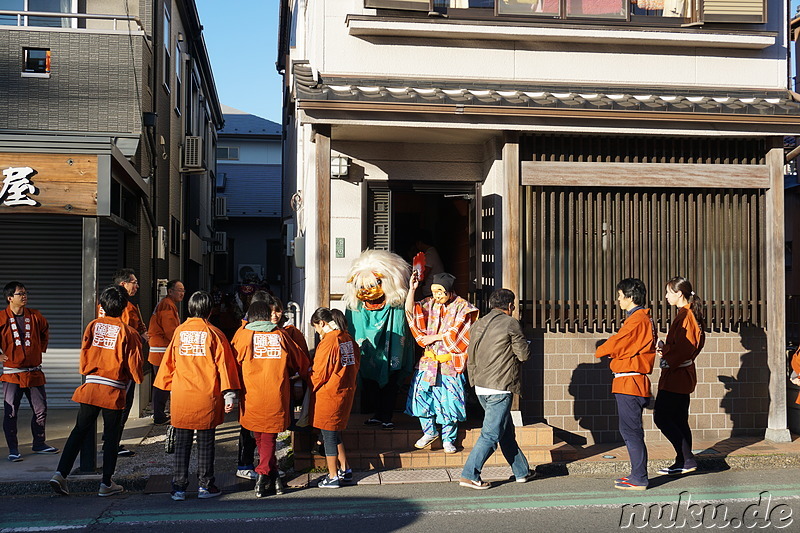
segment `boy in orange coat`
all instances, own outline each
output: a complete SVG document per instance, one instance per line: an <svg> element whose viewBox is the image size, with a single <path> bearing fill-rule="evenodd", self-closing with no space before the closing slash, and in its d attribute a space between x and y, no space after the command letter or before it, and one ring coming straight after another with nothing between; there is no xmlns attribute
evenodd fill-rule
<svg viewBox="0 0 800 533"><path fill-rule="evenodd" d="M0 379L3 383L4 410L3 427L9 450L8 460L14 462L22 461L22 455L19 451L17 434L19 409L22 397L26 396L33 412L31 424L33 435L32 449L35 453L46 454L58 454L58 449L45 443L45 425L47 414L47 406L45 388L45 376L41 369L42 353L46 351L49 338L49 329L48 322L39 311L26 308L28 293L24 285L17 281L13 281L4 286L3 295L8 304L0 319L0 363L3 367Z"/></svg>
<svg viewBox="0 0 800 533"><path fill-rule="evenodd" d="M180 324L180 319L177 304L184 300L185 290L183 283L179 280L175 279L169 281L166 286L167 296L160 301L150 318L148 331L150 348L148 361L153 367L153 376L157 375L162 360L167 347L172 339L174 332ZM161 425L168 423L169 419L165 413L166 403L170 394L153 386L152 394L153 416L154 424Z"/></svg>
<svg viewBox="0 0 800 533"><path fill-rule="evenodd" d="M644 431L642 427L642 412L650 400L651 392L648 374L652 373L656 350L656 337L649 310L643 307L648 299L645 284L639 279L629 278L620 282L617 286L617 301L620 308L627 313L627 317L618 332L598 347L595 357L609 356L611 360L609 366L614 375L612 386L612 392L616 398L618 408L619 430L626 444L631 464L631 472L629 476L618 479L615 484L615 488L623 490L645 490L648 484L647 467L647 451L644 441Z"/></svg>
<svg viewBox="0 0 800 533"><path fill-rule="evenodd" d="M352 471L348 465L345 449L341 439L341 431L346 429L352 406L361 356L359 348L347 331L345 317L340 311L322 307L317 309L312 316L310 322L321 339L315 353L311 378L314 395L312 426L321 431L329 474L318 483L319 488L340 488L340 482L352 482Z"/></svg>
<svg viewBox="0 0 800 533"><path fill-rule="evenodd" d="M123 487L112 481L117 461L118 444L122 433L122 420L126 402L126 390L130 381L142 383L142 371L141 340L138 333L123 322L120 317L128 302L126 292L120 286L112 286L104 290L99 299L105 311L105 316L92 321L84 332L80 358L80 373L85 376L84 384L77 388L71 399L80 404L75 425L66 443L55 474L49 482L55 493L69 495L66 479L81 449L86 438L93 438L93 424L101 412L104 420L103 471L98 495L104 497L124 491Z"/></svg>
<svg viewBox="0 0 800 533"><path fill-rule="evenodd" d="M197 430L199 499L212 498L220 495L221 491L214 483L215 428L224 421L224 414L232 411L236 394L240 384L237 365L229 343L222 332L207 322L213 306L211 297L206 291L197 291L190 297L187 307L189 318L177 328L166 352L154 384L158 388L171 392L171 423L175 430L174 471L171 496L174 501L183 501L188 483L188 470L194 432Z"/></svg>
<svg viewBox="0 0 800 533"><path fill-rule="evenodd" d="M268 302L256 301L251 303L248 312L249 323L235 333L232 344L237 360L241 367L242 381L242 391L240 405L240 423L243 428L253 432L261 460L255 470L258 475L255 487L255 496L260 498L272 493L283 494L283 488L278 473L275 449L277 434L287 429L291 422L290 395L291 377L298 372L304 380L308 376L310 364L308 357L277 324L270 320L272 309Z"/></svg>

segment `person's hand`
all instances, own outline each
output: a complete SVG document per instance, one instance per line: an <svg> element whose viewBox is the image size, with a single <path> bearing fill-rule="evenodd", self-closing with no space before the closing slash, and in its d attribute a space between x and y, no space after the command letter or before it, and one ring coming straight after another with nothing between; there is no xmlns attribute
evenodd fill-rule
<svg viewBox="0 0 800 533"><path fill-rule="evenodd" d="M419 282L418 273L416 270L412 270L412 273L409 282L409 290L413 292L414 291L416 290L419 285Z"/></svg>
<svg viewBox="0 0 800 533"><path fill-rule="evenodd" d="M442 336L440 335L424 335L420 339L424 346L428 346L431 345L436 342L442 340Z"/></svg>
<svg viewBox="0 0 800 533"><path fill-rule="evenodd" d="M800 386L800 377L796 377L796 378L791 379L791 382L796 385Z"/></svg>
<svg viewBox="0 0 800 533"><path fill-rule="evenodd" d="M5 362L7 359L7 355L4 353L0 353L0 363L5 363Z"/></svg>

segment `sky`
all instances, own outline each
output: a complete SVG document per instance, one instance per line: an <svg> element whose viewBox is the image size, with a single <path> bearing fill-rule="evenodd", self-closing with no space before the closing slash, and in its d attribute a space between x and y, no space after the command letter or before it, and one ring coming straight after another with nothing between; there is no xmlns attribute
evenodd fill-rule
<svg viewBox="0 0 800 533"><path fill-rule="evenodd" d="M219 96L221 103L277 123L281 123L282 82L276 68L279 15L279 0L196 0L205 39Z"/></svg>

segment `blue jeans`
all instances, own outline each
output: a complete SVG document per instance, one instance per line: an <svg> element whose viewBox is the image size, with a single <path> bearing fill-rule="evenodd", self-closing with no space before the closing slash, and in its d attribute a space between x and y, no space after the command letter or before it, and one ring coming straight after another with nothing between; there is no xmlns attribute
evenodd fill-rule
<svg viewBox="0 0 800 533"><path fill-rule="evenodd" d="M478 399L485 412L481 433L466 462L462 472L462 477L478 482L484 464L494 452L499 444L502 452L515 477L522 478L529 474L529 463L516 441L514 425L510 414L512 398L512 394L497 394L493 395L478 395Z"/></svg>

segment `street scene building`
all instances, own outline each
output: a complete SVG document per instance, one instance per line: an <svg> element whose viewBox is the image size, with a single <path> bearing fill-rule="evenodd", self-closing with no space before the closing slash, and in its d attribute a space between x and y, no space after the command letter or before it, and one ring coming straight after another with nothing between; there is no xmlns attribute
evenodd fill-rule
<svg viewBox="0 0 800 533"><path fill-rule="evenodd" d="M657 327L664 333L673 316L663 297L665 281L679 274L690 278L705 302L709 331L690 421L699 439L722 439L747 434L788 441L786 405L784 210L784 136L795 134L800 105L789 85L787 4L775 1L666 2L657 6L623 0L593 2L361 0L282 2L278 69L284 73L286 90L284 164L294 212L296 265L288 274L289 297L311 310L320 305L341 306L348 267L364 248L390 249L410 260L418 234L430 234L447 270L457 276L455 291L485 309L485 299L494 288L507 287L520 296L518 311L534 350L525 368L519 409L525 422L545 421L565 441L579 444L618 441L608 366L592 358L597 344L619 328L623 316L615 306L615 284L624 277L639 277L645 282ZM646 441L664 439L646 416Z"/></svg>
<svg viewBox="0 0 800 533"><path fill-rule="evenodd" d="M29 289L31 306L40 310L50 322L50 341L46 359L50 407L74 406L69 400L81 377L76 371L83 327L95 316L98 290L110 284L115 269L128 266L136 271L142 289L135 299L146 321L158 300L166 294L166 280L180 277L191 290L208 287L212 266L212 206L216 135L223 121L195 3L191 0L140 0L36 2L0 2L0 166L3 170L3 187L0 199L0 243L7 252L0 263L0 279L22 281ZM149 400L149 375L139 391L136 411L144 408Z"/></svg>

